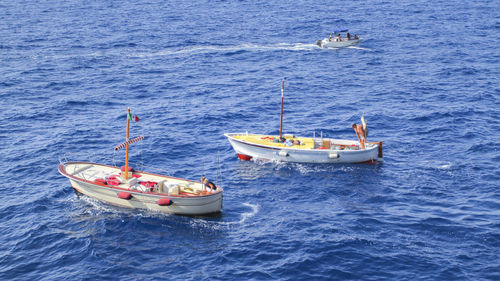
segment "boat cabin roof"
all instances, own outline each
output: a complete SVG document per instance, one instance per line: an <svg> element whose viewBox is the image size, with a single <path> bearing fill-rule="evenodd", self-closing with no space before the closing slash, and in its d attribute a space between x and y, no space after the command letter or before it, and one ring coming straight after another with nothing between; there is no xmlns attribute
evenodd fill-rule
<svg viewBox="0 0 500 281"><path fill-rule="evenodd" d="M345 32L343 33L348 32L348 29L341 29L339 30L334 30L334 34L342 33Z"/></svg>

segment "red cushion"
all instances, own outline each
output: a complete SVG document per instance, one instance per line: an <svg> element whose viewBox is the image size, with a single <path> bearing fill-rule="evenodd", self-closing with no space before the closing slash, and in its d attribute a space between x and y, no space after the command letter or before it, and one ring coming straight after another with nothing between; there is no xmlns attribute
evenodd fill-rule
<svg viewBox="0 0 500 281"><path fill-rule="evenodd" d="M143 181L141 182L140 183L140 184L146 187L154 187L155 184L156 186L157 182L149 181Z"/></svg>
<svg viewBox="0 0 500 281"><path fill-rule="evenodd" d="M119 180L115 179L108 179L107 182L107 184L117 186L115 185L120 185L121 183Z"/></svg>

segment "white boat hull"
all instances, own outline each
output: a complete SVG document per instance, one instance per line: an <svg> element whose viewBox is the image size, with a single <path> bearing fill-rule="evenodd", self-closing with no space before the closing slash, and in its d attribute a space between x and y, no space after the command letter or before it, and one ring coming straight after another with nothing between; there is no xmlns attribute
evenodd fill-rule
<svg viewBox="0 0 500 281"><path fill-rule="evenodd" d="M339 48L346 47L358 44L361 40L362 39L355 39L347 40L346 38L342 38L342 41L336 41L332 40L331 42L328 38L325 38L325 39L317 41L317 45L322 48Z"/></svg>
<svg viewBox="0 0 500 281"><path fill-rule="evenodd" d="M375 163L382 160L381 153L379 150L379 144L371 143L366 144L366 149L347 149L351 146L359 146L359 142L347 140L327 139L314 139L317 141L331 141L331 143L340 144L346 147L346 149L307 149L283 146L281 147L252 143L240 138L235 138L235 136L241 136L246 134L225 134L236 153L240 159L245 160L256 159L269 160L283 162L312 163ZM252 136L262 136L260 135L249 135ZM262 137L268 137L263 134Z"/></svg>
<svg viewBox="0 0 500 281"><path fill-rule="evenodd" d="M103 184L95 183L95 179L100 178L107 174L118 174L121 170L116 167L86 162L67 162L59 165L59 172L68 178L73 188L77 191L88 196L113 205L137 209L144 209L158 212L187 215L202 215L220 212L222 208L223 190L219 186L215 192L201 192L202 195L194 195L186 193L174 195L167 192L130 190L128 182L114 186ZM141 175L142 180L160 181L188 186L195 190L202 189L201 183L182 179L141 172L133 172L137 175ZM171 205L159 205L159 199L171 199ZM130 193L130 198L126 199L119 198L119 193Z"/></svg>

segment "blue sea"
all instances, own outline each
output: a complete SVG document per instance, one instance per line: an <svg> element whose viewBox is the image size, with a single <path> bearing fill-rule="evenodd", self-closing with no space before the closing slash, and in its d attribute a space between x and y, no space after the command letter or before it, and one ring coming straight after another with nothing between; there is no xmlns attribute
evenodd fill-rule
<svg viewBox="0 0 500 281"><path fill-rule="evenodd" d="M472 1L305 1L94 1L16 0L0 2L0 153L2 168L0 190L0 280L500 280L500 0ZM124 151L113 152L114 146L125 140L125 114L128 107L142 120L131 125L131 136L145 135L147 139L132 146L130 161L159 169L175 177L199 179L202 174L224 186L223 211L217 215L194 217L161 214L115 207L75 193L68 180L57 172L59 160L72 154L74 160L112 159L118 166L124 162ZM279 134L281 81L285 77L284 132L297 135L357 139L351 127L364 114L369 130L368 141L383 141L384 162L373 165L311 165L239 160L223 134L229 132ZM314 44L336 29L346 29L364 39L358 46L339 49L321 49Z"/></svg>

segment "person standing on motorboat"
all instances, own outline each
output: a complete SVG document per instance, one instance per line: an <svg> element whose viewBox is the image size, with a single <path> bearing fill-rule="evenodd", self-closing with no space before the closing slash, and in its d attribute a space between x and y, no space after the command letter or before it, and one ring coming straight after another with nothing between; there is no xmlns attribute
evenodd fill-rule
<svg viewBox="0 0 500 281"><path fill-rule="evenodd" d="M332 33L331 32L329 39L329 41L332 41L333 35L332 37Z"/></svg>
<svg viewBox="0 0 500 281"><path fill-rule="evenodd" d="M347 33L346 38L347 36L347 40L351 40L351 38L350 33Z"/></svg>
<svg viewBox="0 0 500 281"><path fill-rule="evenodd" d="M339 42L340 40L341 42L341 37L340 33L336 35L335 41Z"/></svg>
<svg viewBox="0 0 500 281"><path fill-rule="evenodd" d="M354 35L354 39L357 40L360 38L355 34Z"/></svg>

